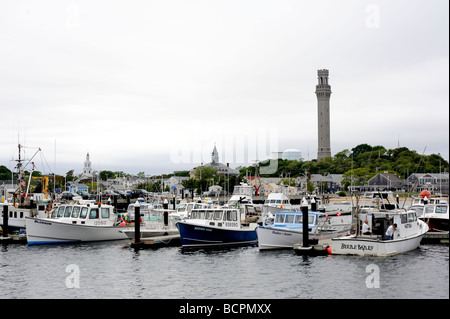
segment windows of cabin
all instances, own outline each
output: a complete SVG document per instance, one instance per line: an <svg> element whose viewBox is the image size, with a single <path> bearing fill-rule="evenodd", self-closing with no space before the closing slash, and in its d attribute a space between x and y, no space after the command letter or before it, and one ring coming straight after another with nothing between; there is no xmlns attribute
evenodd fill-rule
<svg viewBox="0 0 450 319"><path fill-rule="evenodd" d="M98 219L99 217L99 215L98 208L91 208L89 215L89 219Z"/></svg>
<svg viewBox="0 0 450 319"><path fill-rule="evenodd" d="M69 217L71 216L72 208L74 207L70 206L66 206L64 214L64 217Z"/></svg>
<svg viewBox="0 0 450 319"><path fill-rule="evenodd" d="M87 215L88 211L88 207L82 207L80 215L80 219L85 219Z"/></svg>
<svg viewBox="0 0 450 319"><path fill-rule="evenodd" d="M448 209L448 206L436 206L436 208L435 212L438 214L446 214Z"/></svg>
<svg viewBox="0 0 450 319"><path fill-rule="evenodd" d="M73 208L71 217L74 218L78 218L81 208L82 207L76 206L73 207Z"/></svg>
<svg viewBox="0 0 450 319"><path fill-rule="evenodd" d="M101 218L106 219L108 219L110 216L110 212L109 208L103 207L101 209Z"/></svg>

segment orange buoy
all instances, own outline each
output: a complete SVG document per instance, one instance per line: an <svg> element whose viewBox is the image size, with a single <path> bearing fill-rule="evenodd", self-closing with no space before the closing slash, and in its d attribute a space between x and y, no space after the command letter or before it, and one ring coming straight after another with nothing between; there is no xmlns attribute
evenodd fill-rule
<svg viewBox="0 0 450 319"><path fill-rule="evenodd" d="M430 198L431 194L430 191L426 190L423 190L420 194L421 198L428 197L426 198Z"/></svg>

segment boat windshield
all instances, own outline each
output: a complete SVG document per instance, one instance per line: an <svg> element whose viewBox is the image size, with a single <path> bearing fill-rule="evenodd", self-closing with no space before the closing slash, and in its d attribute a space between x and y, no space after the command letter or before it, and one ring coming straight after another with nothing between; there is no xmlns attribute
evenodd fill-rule
<svg viewBox="0 0 450 319"><path fill-rule="evenodd" d="M446 214L448 210L448 206L442 206L438 205L440 206L436 206L435 213L440 214Z"/></svg>
<svg viewBox="0 0 450 319"><path fill-rule="evenodd" d="M276 214L275 221L275 223L284 224L302 224L303 220L303 216L300 214ZM308 215L308 224L314 224L315 219L315 215Z"/></svg>

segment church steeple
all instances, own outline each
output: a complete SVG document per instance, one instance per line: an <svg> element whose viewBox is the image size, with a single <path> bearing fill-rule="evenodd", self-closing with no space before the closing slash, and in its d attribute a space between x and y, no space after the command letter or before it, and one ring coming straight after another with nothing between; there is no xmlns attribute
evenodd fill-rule
<svg viewBox="0 0 450 319"><path fill-rule="evenodd" d="M88 176L92 176L92 171L90 159L89 153L87 153L85 162L84 163L83 175Z"/></svg>
<svg viewBox="0 0 450 319"><path fill-rule="evenodd" d="M218 152L216 148L216 145L214 145L214 148L212 153L211 156L212 163L219 163L219 157Z"/></svg>

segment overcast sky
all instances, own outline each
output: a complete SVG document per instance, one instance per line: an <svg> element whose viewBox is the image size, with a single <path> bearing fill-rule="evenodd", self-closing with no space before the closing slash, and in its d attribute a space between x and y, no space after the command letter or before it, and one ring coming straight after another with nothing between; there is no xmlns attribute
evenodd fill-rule
<svg viewBox="0 0 450 319"><path fill-rule="evenodd" d="M449 160L449 2L445 0L390 1L336 0L305 1L299 0L234 0L48 1L1 0L0 5L0 164L13 169L18 142L28 147L27 154L31 157L39 146L44 154L35 159L37 170L65 175L70 168L81 174L86 153L90 153L93 168L97 170L119 170L130 173L144 172L149 175L187 169L210 161L212 149L216 143L221 162L234 167L270 157L271 151L300 150L305 160L317 158L317 100L315 94L318 69L329 69L331 90L331 143L332 155L363 143L393 148L404 146L423 154L439 154Z"/></svg>

